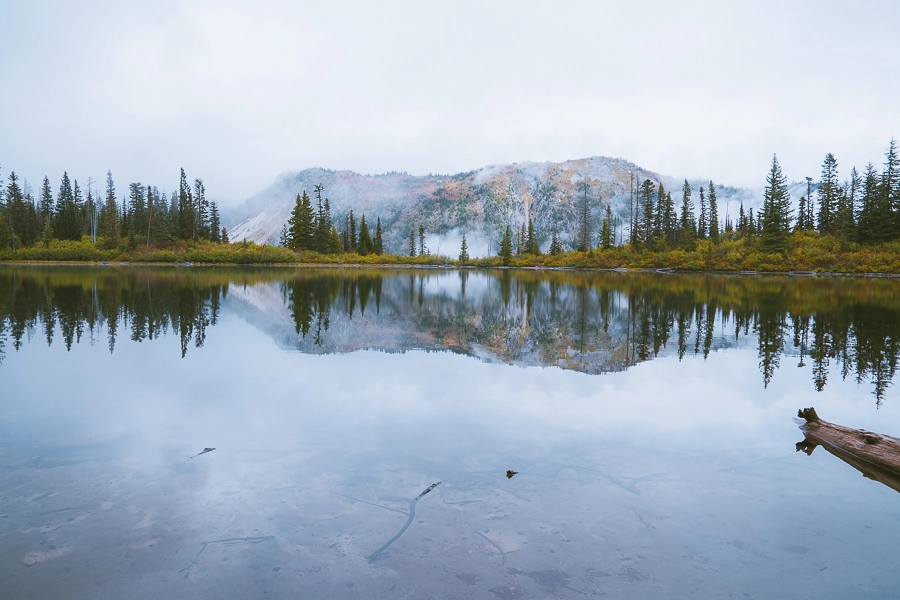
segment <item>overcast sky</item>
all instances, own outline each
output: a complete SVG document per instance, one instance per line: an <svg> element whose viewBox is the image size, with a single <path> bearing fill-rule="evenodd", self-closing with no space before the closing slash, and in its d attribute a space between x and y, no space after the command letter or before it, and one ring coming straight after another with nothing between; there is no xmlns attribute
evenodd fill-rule
<svg viewBox="0 0 900 600"><path fill-rule="evenodd" d="M0 0L0 54L4 80L0 103L0 176L15 170L37 188L45 173L57 190L63 170L81 181L101 181L111 168L121 195L132 180L174 189L182 166L190 178L203 177L210 196L231 205L268 186L279 173L316 166L362 172L452 173L504 162L560 160L597 155L621 157L666 175L713 178L723 184L761 186L772 154L777 153L789 180L818 175L824 154L835 152L843 175L871 160L880 165L890 138L900 136L900 1L723 1L421 2L182 1L157 0L153 2Z"/></svg>

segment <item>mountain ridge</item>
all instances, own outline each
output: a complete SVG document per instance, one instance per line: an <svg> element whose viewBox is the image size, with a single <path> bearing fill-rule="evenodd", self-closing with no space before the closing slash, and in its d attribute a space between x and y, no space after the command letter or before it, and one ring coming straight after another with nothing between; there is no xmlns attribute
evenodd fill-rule
<svg viewBox="0 0 900 600"><path fill-rule="evenodd" d="M282 226L287 222L297 194L321 184L330 203L335 224L341 229L350 209L359 219L364 213L373 228L377 217L382 219L386 252L406 253L410 233L424 226L427 233L426 244L430 250L452 254L458 251L461 236L465 232L471 256L482 256L494 252L507 223L516 227L533 219L540 247L547 250L553 233L557 233L564 246L574 247L584 180L588 181L587 192L595 236L605 207L609 205L620 224L620 229L627 228L632 173L637 184L647 179L664 186L680 205L682 179L656 173L624 159L594 156L558 162L521 162L488 166L452 175L413 175L397 171L374 175L362 175L352 171L314 168L280 174L270 186L231 211L227 220L231 239L236 241L245 239L259 243L277 243ZM746 209L761 204L759 191L717 184L720 216L724 220L730 203L743 202ZM690 180L693 190L709 181ZM699 196L694 191L694 206L698 210Z"/></svg>

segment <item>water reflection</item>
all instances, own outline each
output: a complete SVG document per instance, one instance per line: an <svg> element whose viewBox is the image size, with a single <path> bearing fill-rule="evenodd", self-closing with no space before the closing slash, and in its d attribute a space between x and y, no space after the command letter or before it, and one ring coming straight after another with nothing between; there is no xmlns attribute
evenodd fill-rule
<svg viewBox="0 0 900 600"><path fill-rule="evenodd" d="M79 268L8 266L0 268L0 365L8 342L17 351L38 332L50 346L58 336L69 350L73 343L106 341L112 353L124 331L132 342L154 339L170 332L180 337L182 358L190 346L203 347L208 327L216 325L224 304L273 337L283 347L310 353L349 352L366 348L398 353L411 349L449 351L489 361L531 366L553 366L593 374L620 371L662 355L702 355L732 347L757 347L763 385L767 387L786 358L800 367L810 366L814 389L823 390L834 362L843 378L871 382L876 402L880 404L897 368L900 345L900 282L889 280L841 279L516 271L277 269Z"/></svg>

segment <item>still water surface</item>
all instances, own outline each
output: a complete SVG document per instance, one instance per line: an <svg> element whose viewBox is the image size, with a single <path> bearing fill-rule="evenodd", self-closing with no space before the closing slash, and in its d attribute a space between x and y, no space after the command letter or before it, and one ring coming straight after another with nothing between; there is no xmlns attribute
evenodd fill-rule
<svg viewBox="0 0 900 600"><path fill-rule="evenodd" d="M713 598L886 598L900 591L895 545L900 536L900 495L820 449L809 456L794 450L803 436L792 419L800 407L814 406L825 420L900 436L900 395L892 384L900 347L900 282L881 280L415 270L0 267L0 587L3 598L364 598Z"/></svg>

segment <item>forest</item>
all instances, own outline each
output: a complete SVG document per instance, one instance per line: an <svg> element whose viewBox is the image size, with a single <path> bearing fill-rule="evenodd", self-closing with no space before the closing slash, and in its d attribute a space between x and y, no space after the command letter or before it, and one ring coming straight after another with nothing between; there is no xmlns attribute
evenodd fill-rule
<svg viewBox="0 0 900 600"><path fill-rule="evenodd" d="M297 196L289 221L282 228L278 246L257 245L243 240L230 244L216 202L207 200L202 178L190 184L182 168L178 189L168 196L156 187L132 182L119 202L111 173L107 174L105 195L95 191L91 180L84 190L64 172L55 198L47 176L37 194L12 171L0 196L0 257L9 260L66 260L130 262L440 264L444 265L597 268L635 268L714 271L900 273L900 161L895 140L890 141L881 170L870 162L861 172L854 166L842 181L835 154L826 154L818 182L807 176L806 189L794 208L787 180L775 155L766 177L762 205L758 211L740 206L736 218L722 217L714 181L695 189L685 179L677 207L671 191L650 179L630 181L627 217L614 212L609 202L596 198L584 180L578 222L571 247L565 247L558 232L537 232L534 221L507 223L494 257L470 258L465 233L457 258L432 254L426 244L425 225L409 222L407 247L388 252L383 244L381 216L357 218L353 211L336 223L323 186L314 186L312 199L305 191ZM551 239L546 252L542 252L539 239Z"/></svg>

